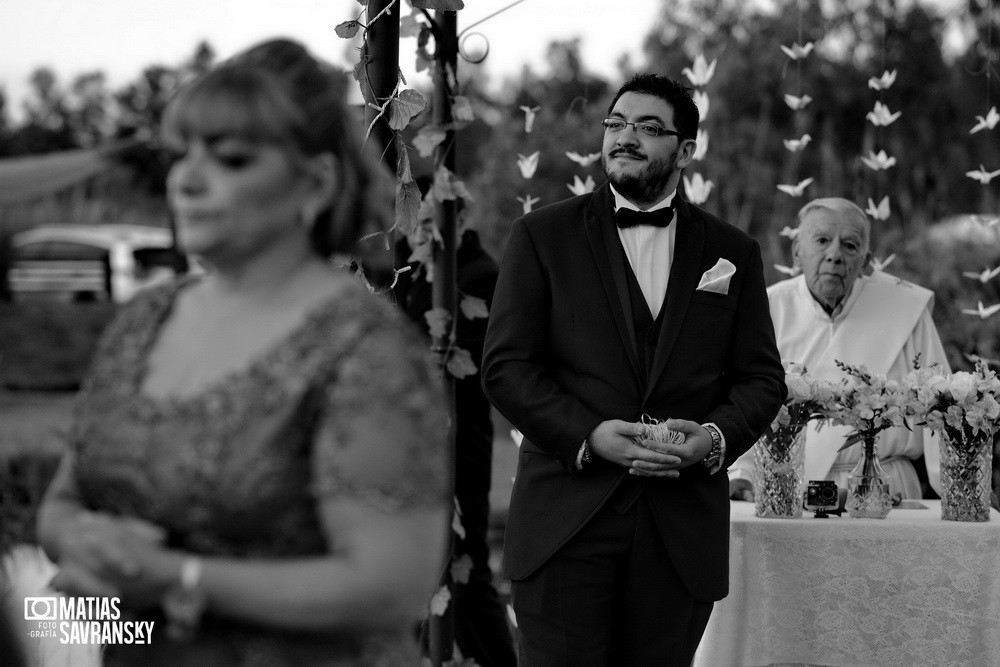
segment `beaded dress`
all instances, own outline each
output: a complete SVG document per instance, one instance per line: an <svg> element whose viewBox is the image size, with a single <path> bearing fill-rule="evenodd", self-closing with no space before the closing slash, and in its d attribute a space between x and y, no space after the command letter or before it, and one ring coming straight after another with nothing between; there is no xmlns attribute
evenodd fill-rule
<svg viewBox="0 0 1000 667"><path fill-rule="evenodd" d="M306 557L331 551L317 518L316 500L332 496L357 498L391 514L418 506L445 506L448 501L446 454L446 415L442 395L421 336L386 303L355 285L314 309L297 328L247 366L190 397L162 399L144 395L141 389L150 351L179 291L193 281L186 280L154 288L130 301L105 332L76 404L70 443L76 458L76 480L88 509L142 518L167 529L169 547L205 555L257 560ZM294 633L241 623L208 614L196 638L183 644L165 638L163 616L143 616L156 621L152 644L108 647L105 664L254 666L419 665L411 631L391 636L358 632ZM381 478L355 479L350 472L366 461L396 461Z"/></svg>

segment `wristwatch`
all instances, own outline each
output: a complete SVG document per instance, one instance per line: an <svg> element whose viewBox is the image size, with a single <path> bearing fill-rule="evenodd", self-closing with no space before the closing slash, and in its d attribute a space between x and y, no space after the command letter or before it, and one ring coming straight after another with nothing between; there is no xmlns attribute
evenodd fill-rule
<svg viewBox="0 0 1000 667"><path fill-rule="evenodd" d="M589 463L591 458L589 442L585 440L578 451L575 463L577 470L582 470L585 464Z"/></svg>
<svg viewBox="0 0 1000 667"><path fill-rule="evenodd" d="M712 468L718 464L722 455L722 436L717 427L712 424L707 424L702 426L707 430L711 437L712 441L711 449L701 463L707 467Z"/></svg>

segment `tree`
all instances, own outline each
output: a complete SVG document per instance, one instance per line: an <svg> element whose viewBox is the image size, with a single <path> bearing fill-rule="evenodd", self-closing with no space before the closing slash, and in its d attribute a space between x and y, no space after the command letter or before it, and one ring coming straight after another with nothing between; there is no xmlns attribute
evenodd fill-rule
<svg viewBox="0 0 1000 667"><path fill-rule="evenodd" d="M844 196L864 205L867 199L891 195L893 215L876 228L876 242L887 244L919 230L948 213L965 209L977 184L963 175L978 164L977 152L994 150L992 137L970 142L963 117L974 122L968 104L968 82L960 67L945 62L941 46L945 20L920 4L851 0L841 3L803 3L785 0L769 11L732 0L691 0L685 3L665 3L660 23L646 42L646 56L656 71L677 79L699 53L718 64L709 88L710 110L703 125L711 138L708 153L697 169L718 184L706 206L762 241L767 259L786 264L783 245L777 239L777 230L794 222L794 213L810 196ZM887 127L874 127L865 116L880 99L903 119ZM859 158L883 149L898 160L894 169L873 173ZM795 183L809 176L816 179L803 199L793 199L775 190L778 183ZM894 86L881 93L871 90L866 82L887 70L899 72ZM810 56L793 62L780 48L798 43L816 45ZM785 94L808 95L814 99L805 109L793 113L783 100ZM782 142L809 133L812 144L800 152L788 152Z"/></svg>
<svg viewBox="0 0 1000 667"><path fill-rule="evenodd" d="M8 154L10 138L11 131L7 108L7 98L4 90L0 87L0 158Z"/></svg>
<svg viewBox="0 0 1000 667"><path fill-rule="evenodd" d="M502 101L484 98L476 99L476 104L486 108L476 114L492 120L488 139L479 148L478 161L483 167L472 170L469 185L475 199L470 205L468 215L472 225L481 231L484 244L494 256L500 257L510 223L522 213L524 200L530 197L537 207L573 196L567 186L579 178L583 183L589 178L599 183L603 177L599 163L593 162L585 167L571 161L565 154L570 151L584 156L601 150L599 121L605 116L611 90L608 82L585 71L579 53L579 39L550 43L546 54L548 76L541 76L530 70L523 72L518 80L509 83L501 95ZM539 153L537 170L529 177L525 177L518 166L518 156L529 156ZM534 116L529 133L528 112Z"/></svg>
<svg viewBox="0 0 1000 667"><path fill-rule="evenodd" d="M103 72L96 71L79 75L74 79L67 102L67 121L77 146L90 147L98 145L112 135L114 128L109 107L110 97Z"/></svg>
<svg viewBox="0 0 1000 667"><path fill-rule="evenodd" d="M31 95L25 103L26 119L25 123L13 131L8 144L10 154L43 153L72 148L76 147L69 122L65 94L59 85L56 74L50 69L43 67L35 70L30 77L31 87Z"/></svg>

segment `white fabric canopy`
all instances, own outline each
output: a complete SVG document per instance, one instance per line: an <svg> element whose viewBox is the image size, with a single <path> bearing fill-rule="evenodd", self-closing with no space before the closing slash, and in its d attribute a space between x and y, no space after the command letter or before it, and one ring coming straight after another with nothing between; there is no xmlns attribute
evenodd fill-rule
<svg viewBox="0 0 1000 667"><path fill-rule="evenodd" d="M12 157L0 160L0 204L5 204L26 201L61 191L85 181L112 168L115 164L114 155L122 149L135 145L131 140L93 149L82 149L53 153Z"/></svg>

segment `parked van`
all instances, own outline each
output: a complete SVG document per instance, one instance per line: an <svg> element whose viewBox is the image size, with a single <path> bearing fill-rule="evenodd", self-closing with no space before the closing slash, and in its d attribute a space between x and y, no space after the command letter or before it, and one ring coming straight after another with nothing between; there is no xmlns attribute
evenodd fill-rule
<svg viewBox="0 0 1000 667"><path fill-rule="evenodd" d="M44 224L11 236L9 253L8 288L13 299L18 300L35 296L53 296L74 300L111 300L119 303L129 300L139 289L173 277L176 273L178 263L170 230L151 226L115 224L92 225L74 224Z"/></svg>

